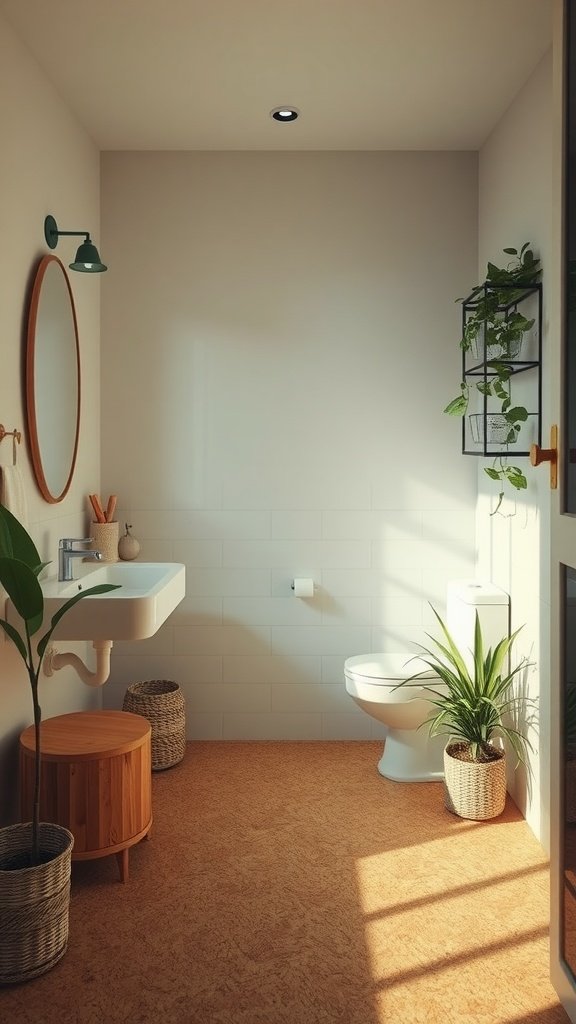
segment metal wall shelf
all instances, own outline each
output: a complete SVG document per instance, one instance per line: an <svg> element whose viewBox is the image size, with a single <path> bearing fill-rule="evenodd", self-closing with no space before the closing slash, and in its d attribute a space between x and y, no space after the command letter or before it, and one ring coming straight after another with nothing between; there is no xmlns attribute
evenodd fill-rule
<svg viewBox="0 0 576 1024"><path fill-rule="evenodd" d="M477 314L487 300L494 302L493 295L497 300L492 310L502 322L517 311L535 323L523 336L518 351L508 352L487 342L485 326L480 329L475 352L471 348L462 350L462 383L469 385L469 408L462 421L462 453L479 457L510 456L529 456L531 443L541 444L542 383L541 378L542 346L542 285L538 283L522 286L487 282L473 290L462 302L462 331L464 337L468 321ZM528 410L528 419L522 423L518 437L511 443L507 442L506 420L501 411L501 401L478 390L478 385L485 386L497 375L496 365L506 367L510 375L508 386L513 407L520 405Z"/></svg>

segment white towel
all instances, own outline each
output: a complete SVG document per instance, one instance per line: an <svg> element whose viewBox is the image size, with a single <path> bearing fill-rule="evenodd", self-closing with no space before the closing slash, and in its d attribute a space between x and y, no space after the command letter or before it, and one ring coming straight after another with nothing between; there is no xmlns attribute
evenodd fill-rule
<svg viewBox="0 0 576 1024"><path fill-rule="evenodd" d="M24 489L22 477L18 466L2 466L0 469L0 495L2 504L14 515L25 529L28 530L28 514L26 497Z"/></svg>

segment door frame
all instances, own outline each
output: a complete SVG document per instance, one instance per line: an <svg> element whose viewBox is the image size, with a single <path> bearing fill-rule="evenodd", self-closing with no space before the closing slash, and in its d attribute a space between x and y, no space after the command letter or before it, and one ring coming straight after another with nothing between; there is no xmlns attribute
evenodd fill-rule
<svg viewBox="0 0 576 1024"><path fill-rule="evenodd" d="M563 652L565 580L562 566L566 565L576 568L576 516L563 513L565 488L562 457L565 432L564 385L565 375L564 339L565 211L565 169L564 164L566 89L566 57L565 0L554 0L553 19L552 200L552 269L548 291L549 333L550 341L551 421L559 424L558 465L558 489L551 492L550 515L550 726L551 748L549 752L550 774L550 964L551 980L571 1020L576 1023L576 984L562 957L562 910L564 890L563 851L563 766L564 754L560 727L563 717L561 696L564 672Z"/></svg>

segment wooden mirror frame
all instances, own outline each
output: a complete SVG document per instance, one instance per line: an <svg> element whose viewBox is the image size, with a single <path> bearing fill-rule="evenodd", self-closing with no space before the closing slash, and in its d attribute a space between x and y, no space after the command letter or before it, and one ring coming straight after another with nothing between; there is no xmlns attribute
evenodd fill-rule
<svg viewBox="0 0 576 1024"><path fill-rule="evenodd" d="M40 261L35 276L28 315L25 374L26 382L26 408L28 435L34 472L37 484L44 499L49 503L57 503L63 500L69 490L75 469L79 438L81 401L81 374L78 330L74 299L66 270L60 260L54 255L45 255ZM60 493L53 493L54 486L47 480L45 462L42 457L42 448L46 453L47 438L40 438L38 431L38 397L35 377L38 359L38 318L43 284L48 269L53 262L61 269L70 305L70 323L66 324L66 330L72 327L75 351L73 355L76 376L77 394L74 429L74 440L69 468L64 486ZM61 397L57 392L52 397L56 403Z"/></svg>

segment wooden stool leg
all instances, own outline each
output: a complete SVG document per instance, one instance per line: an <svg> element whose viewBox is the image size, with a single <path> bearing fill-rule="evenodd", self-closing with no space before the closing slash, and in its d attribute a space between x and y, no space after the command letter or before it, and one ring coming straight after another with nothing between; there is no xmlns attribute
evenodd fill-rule
<svg viewBox="0 0 576 1024"><path fill-rule="evenodd" d="M127 882L129 877L129 848L127 847L115 855L118 863L120 874L120 879L122 883Z"/></svg>

